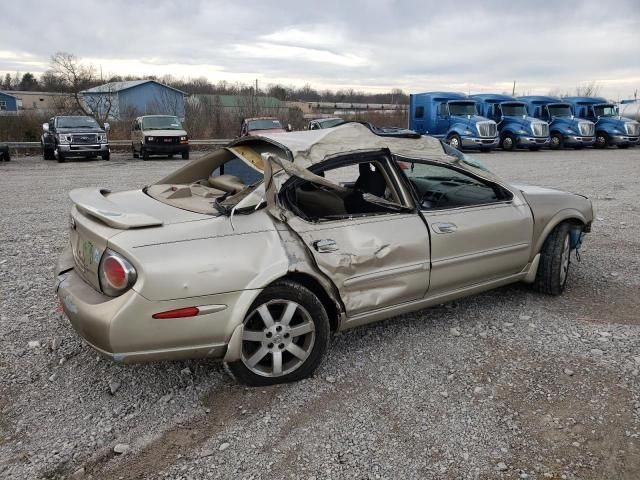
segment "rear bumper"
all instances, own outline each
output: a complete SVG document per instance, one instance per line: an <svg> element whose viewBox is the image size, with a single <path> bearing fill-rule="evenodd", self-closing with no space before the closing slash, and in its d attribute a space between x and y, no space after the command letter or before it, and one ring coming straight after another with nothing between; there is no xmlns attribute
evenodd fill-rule
<svg viewBox="0 0 640 480"><path fill-rule="evenodd" d="M497 147L499 143L499 137L492 138L470 137L461 137L462 148L467 149L479 149L490 148L492 149Z"/></svg>
<svg viewBox="0 0 640 480"><path fill-rule="evenodd" d="M170 154L189 153L189 144L173 144L167 145L157 144L144 144L144 150L150 154L162 154L166 155Z"/></svg>
<svg viewBox="0 0 640 480"><path fill-rule="evenodd" d="M127 363L209 357L222 358L226 353L228 343L237 325L234 321L233 308L244 292L237 292L176 300L150 301L132 289L117 297L109 297L96 290L82 279L75 271L70 248L66 248L56 267L56 292L65 313L74 329L92 348L115 361ZM205 305L210 311L193 317L172 319L153 319L152 314L195 305L203 310Z"/></svg>
<svg viewBox="0 0 640 480"><path fill-rule="evenodd" d="M109 144L78 145L61 144L57 146L58 150L62 155L66 157L81 156L96 156L106 154L110 152Z"/></svg>
<svg viewBox="0 0 640 480"><path fill-rule="evenodd" d="M563 137L564 143L567 146L592 146L595 142L595 137L587 137L567 135Z"/></svg>

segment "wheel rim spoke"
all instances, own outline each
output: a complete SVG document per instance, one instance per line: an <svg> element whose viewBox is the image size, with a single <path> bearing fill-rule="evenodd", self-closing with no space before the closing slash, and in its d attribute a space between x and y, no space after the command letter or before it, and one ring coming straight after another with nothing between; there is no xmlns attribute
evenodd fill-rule
<svg viewBox="0 0 640 480"><path fill-rule="evenodd" d="M311 316L304 306L294 301L286 299L273 299L264 303L251 312L245 319L242 337L242 346L241 360L252 373L267 377L282 377L296 370L307 361L314 347L316 338L315 324Z"/></svg>
<svg viewBox="0 0 640 480"><path fill-rule="evenodd" d="M269 353L269 349L265 346L261 346L247 361L247 364L252 368Z"/></svg>
<svg viewBox="0 0 640 480"><path fill-rule="evenodd" d="M311 332L314 331L314 324L310 321L303 324L292 327L289 332L293 338L298 337L300 336Z"/></svg>
<svg viewBox="0 0 640 480"><path fill-rule="evenodd" d="M286 348L287 352L288 351L299 359L304 360L307 356L307 352L294 343L290 343Z"/></svg>
<svg viewBox="0 0 640 480"><path fill-rule="evenodd" d="M243 333L243 340L247 341L256 342L262 342L264 339L264 333L260 331L250 330L244 330Z"/></svg>
<svg viewBox="0 0 640 480"><path fill-rule="evenodd" d="M273 361L273 374L276 375L280 375L282 372L282 352L278 351L276 351L272 353Z"/></svg>
<svg viewBox="0 0 640 480"><path fill-rule="evenodd" d="M298 307L298 305L297 304L293 302L289 302L287 305L285 310L281 317L280 322L282 325L288 326L296 311Z"/></svg>
<svg viewBox="0 0 640 480"><path fill-rule="evenodd" d="M268 309L267 304L263 304L257 310L265 326L270 327L274 325L274 320L269 310Z"/></svg>

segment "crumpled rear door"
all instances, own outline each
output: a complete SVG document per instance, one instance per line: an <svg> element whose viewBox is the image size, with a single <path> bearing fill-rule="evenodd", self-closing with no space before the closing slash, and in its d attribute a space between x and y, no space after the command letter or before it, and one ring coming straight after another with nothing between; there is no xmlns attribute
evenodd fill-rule
<svg viewBox="0 0 640 480"><path fill-rule="evenodd" d="M339 292L349 317L374 310L420 299L425 296L429 281L429 236L425 223L417 212L401 212L315 222L309 222L283 209L276 204L276 191L283 182L273 178L272 167L274 163L285 170L286 174L296 176L330 187L340 189L341 187L298 166L271 156L265 159L265 178L267 202L272 213L282 220L299 235L313 256L319 269L334 282Z"/></svg>

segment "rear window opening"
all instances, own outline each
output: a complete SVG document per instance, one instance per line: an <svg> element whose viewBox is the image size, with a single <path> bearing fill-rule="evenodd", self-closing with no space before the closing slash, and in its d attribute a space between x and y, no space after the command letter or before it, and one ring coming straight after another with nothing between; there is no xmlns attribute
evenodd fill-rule
<svg viewBox="0 0 640 480"><path fill-rule="evenodd" d="M144 190L152 198L175 207L194 212L214 215L225 214L261 184L264 178L261 153L269 152L285 157L280 148L266 142L258 141L252 144L223 148L190 163Z"/></svg>

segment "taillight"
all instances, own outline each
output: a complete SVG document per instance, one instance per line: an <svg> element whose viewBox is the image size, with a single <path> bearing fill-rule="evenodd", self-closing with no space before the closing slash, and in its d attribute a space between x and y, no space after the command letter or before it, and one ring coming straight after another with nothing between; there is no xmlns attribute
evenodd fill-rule
<svg viewBox="0 0 640 480"><path fill-rule="evenodd" d="M99 268L99 278L102 291L107 295L115 297L120 295L130 288L135 283L137 276L135 269L130 262L120 255L108 249L104 253L101 260Z"/></svg>

